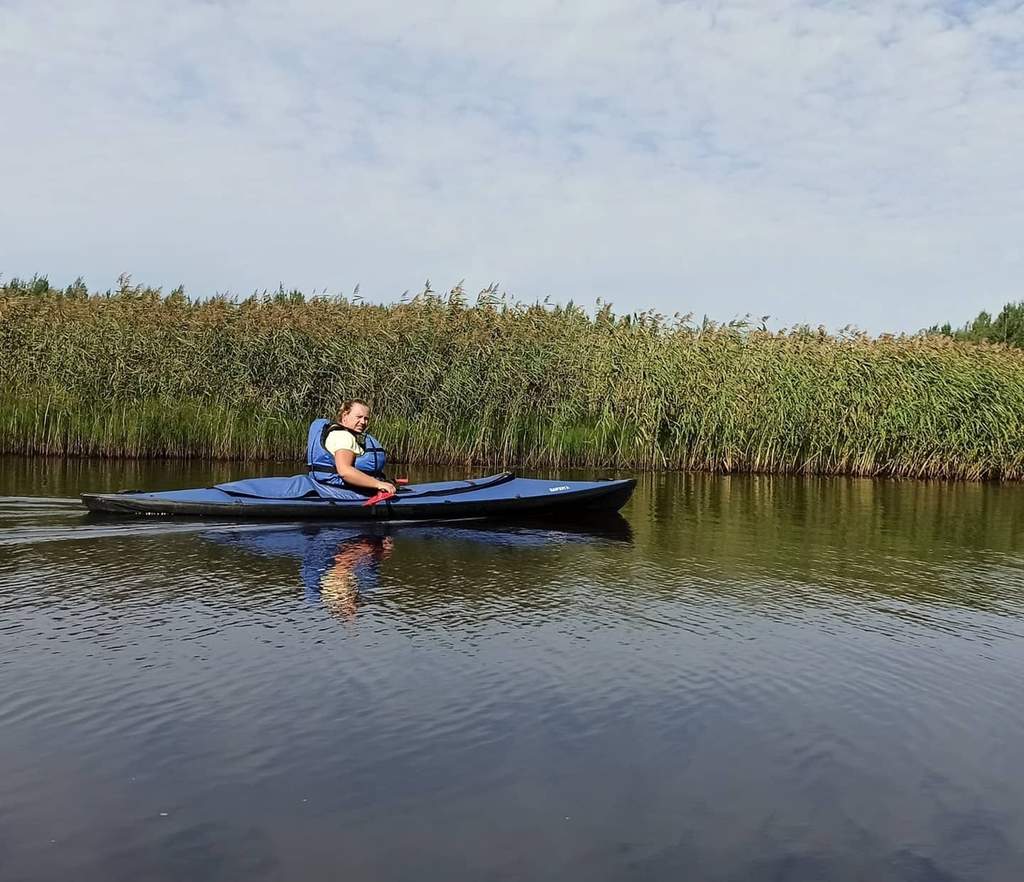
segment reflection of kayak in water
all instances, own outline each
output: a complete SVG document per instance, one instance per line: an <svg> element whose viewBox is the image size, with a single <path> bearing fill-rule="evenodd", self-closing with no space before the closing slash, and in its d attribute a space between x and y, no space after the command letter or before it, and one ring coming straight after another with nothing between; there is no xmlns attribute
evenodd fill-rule
<svg viewBox="0 0 1024 882"><path fill-rule="evenodd" d="M588 543L631 542L632 534L628 522L619 515L612 515L587 525L556 529L536 524L503 525L486 522L440 526L421 523L375 523L347 526L323 526L312 524L303 526L212 529L199 535L212 543L265 557L300 560L300 573L306 596L310 601L319 601L346 613L353 612L356 597L377 587L381 562L388 557L396 541L428 542L447 545L464 543L514 549L536 549Z"/></svg>
<svg viewBox="0 0 1024 882"><path fill-rule="evenodd" d="M222 546L233 548L264 557L299 559L299 572L306 599L313 603L323 602L331 611L349 615L354 614L359 596L377 587L381 562L389 556L394 540L382 531L374 531L372 523L369 531L349 528L258 528L247 530L212 530L199 534L202 538Z"/></svg>
<svg viewBox="0 0 1024 882"><path fill-rule="evenodd" d="M478 479L406 485L392 498L367 507L366 496L347 489L327 496L315 481L303 474L285 478L260 478L227 483L208 488L156 492L82 493L83 503L92 511L111 513L164 514L237 519L264 518L318 518L336 520L430 520L460 518L578 517L619 511L632 494L636 480L564 481L518 478L509 472Z"/></svg>
<svg viewBox="0 0 1024 882"><path fill-rule="evenodd" d="M628 522L618 514L575 525L560 525L556 528L540 523L515 523L479 522L447 523L443 526L420 523L371 523L347 526L330 526L318 524L210 530L199 535L206 540L269 557L289 557L303 559L319 547L333 547L341 542L359 537L399 537L411 539L441 541L447 543L470 542L498 547L535 548L603 541L631 541L632 531Z"/></svg>

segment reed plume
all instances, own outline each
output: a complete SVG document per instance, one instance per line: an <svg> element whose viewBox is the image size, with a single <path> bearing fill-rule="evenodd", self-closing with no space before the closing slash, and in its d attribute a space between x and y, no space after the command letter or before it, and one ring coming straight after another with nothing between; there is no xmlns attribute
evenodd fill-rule
<svg viewBox="0 0 1024 882"><path fill-rule="evenodd" d="M1020 479L1024 474L1024 352L1000 345L962 342L938 335L880 336L797 328L779 332L734 323L724 325L644 312L618 316L607 303L590 312L577 305L515 304L490 287L471 302L460 287L441 297L429 289L398 304L374 305L343 297L311 297L285 290L238 300L221 296L192 300L179 289L166 294L122 278L116 290L90 294L80 282L59 291L43 279L0 285L0 449L6 452L77 455L298 459L309 420L334 413L340 399L357 395L374 402L374 432L401 462L537 468L568 466L909 476L972 479Z"/></svg>

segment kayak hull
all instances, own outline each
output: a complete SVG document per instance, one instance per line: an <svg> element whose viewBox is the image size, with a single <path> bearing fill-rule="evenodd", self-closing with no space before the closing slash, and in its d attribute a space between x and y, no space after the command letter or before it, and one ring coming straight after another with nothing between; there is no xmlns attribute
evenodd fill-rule
<svg viewBox="0 0 1024 882"><path fill-rule="evenodd" d="M365 500L333 499L314 496L290 499L275 499L233 495L217 488L203 488L158 492L84 493L81 500L90 511L107 514L168 515L235 520L262 519L314 519L338 521L417 520L439 520L470 518L543 518L616 512L625 504L633 492L635 479L627 479L580 482L517 478L509 473L471 481L404 486L396 497L367 506Z"/></svg>

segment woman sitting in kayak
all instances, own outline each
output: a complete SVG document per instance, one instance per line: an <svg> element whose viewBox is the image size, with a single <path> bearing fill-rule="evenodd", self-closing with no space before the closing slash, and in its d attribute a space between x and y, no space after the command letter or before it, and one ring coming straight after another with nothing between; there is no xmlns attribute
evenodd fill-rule
<svg viewBox="0 0 1024 882"><path fill-rule="evenodd" d="M360 470L356 465L356 460L366 455L365 434L369 423L370 409L368 403L360 399L350 399L343 402L338 415L337 423L331 426L323 440L323 446L333 458L337 473L348 487L375 490L379 492L396 493L396 488L393 484Z"/></svg>

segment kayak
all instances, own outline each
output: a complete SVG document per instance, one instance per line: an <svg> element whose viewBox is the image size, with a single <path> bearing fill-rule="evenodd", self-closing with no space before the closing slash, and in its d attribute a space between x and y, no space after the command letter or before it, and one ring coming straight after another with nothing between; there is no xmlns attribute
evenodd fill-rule
<svg viewBox="0 0 1024 882"><path fill-rule="evenodd" d="M204 488L151 492L81 493L82 502L91 511L111 514L173 515L235 519L294 519L317 518L336 520L426 520L468 518L505 518L589 515L618 511L632 495L636 479L608 479L596 481L563 481L515 477L510 471L471 480L402 485L395 496L377 501L349 490L346 497L326 496L306 477L252 479Z"/></svg>

